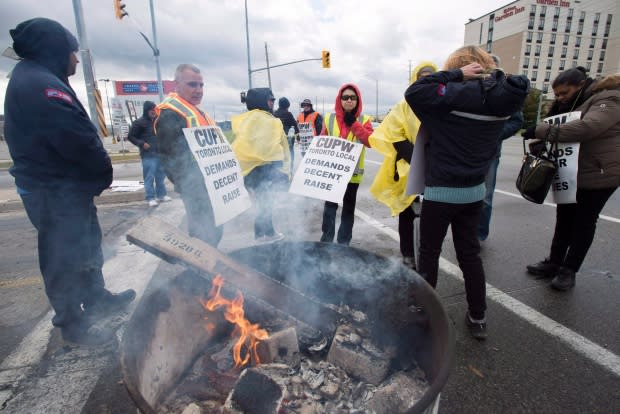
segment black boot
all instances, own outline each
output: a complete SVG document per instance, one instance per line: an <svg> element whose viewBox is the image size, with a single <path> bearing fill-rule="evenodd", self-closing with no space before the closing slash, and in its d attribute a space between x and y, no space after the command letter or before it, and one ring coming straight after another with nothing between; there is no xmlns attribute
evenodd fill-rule
<svg viewBox="0 0 620 414"><path fill-rule="evenodd" d="M87 316L92 320L97 320L105 317L122 310L131 302L135 299L136 295L135 291L131 289L115 294L105 290L102 295L92 301L92 303L84 303L84 310Z"/></svg>
<svg viewBox="0 0 620 414"><path fill-rule="evenodd" d="M531 274L537 276L541 278L549 278L554 277L556 273L559 269L560 265L552 262L548 259L544 259L544 260L534 264L527 265L527 271Z"/></svg>
<svg viewBox="0 0 620 414"><path fill-rule="evenodd" d="M62 336L64 341L76 344L93 346L106 344L115 338L115 330L104 327L95 327L91 325L91 321L84 314L81 317L70 322L60 327Z"/></svg>
<svg viewBox="0 0 620 414"><path fill-rule="evenodd" d="M551 282L551 287L557 290L564 291L568 290L574 287L576 278L576 272L569 268L565 267L560 267L556 275Z"/></svg>

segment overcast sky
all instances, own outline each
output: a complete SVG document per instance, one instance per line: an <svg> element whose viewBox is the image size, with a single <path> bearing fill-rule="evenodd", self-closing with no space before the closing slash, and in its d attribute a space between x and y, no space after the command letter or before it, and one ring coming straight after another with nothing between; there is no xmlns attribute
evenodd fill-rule
<svg viewBox="0 0 620 414"><path fill-rule="evenodd" d="M463 45L465 22L511 3L506 0L437 0L433 1L405 0L378 1L350 0L248 0L248 11L251 67L258 69L266 66L265 42L268 46L270 66L303 59L320 58L322 49L331 51L331 69L322 69L320 61L305 62L271 69L271 84L276 98L286 96L292 103L291 110L297 113L301 99L310 98L319 112L332 110L337 90L343 83L352 82L361 88L364 112L373 115L377 112L376 91L378 85L378 113L384 113L400 99L408 84L408 70L422 60L430 60L440 66L451 51ZM162 79L171 79L178 63L193 63L200 67L206 84L202 107L219 121L245 109L239 100L239 92L248 88L248 76L244 0L154 0L155 13ZM156 80L156 69L152 52L140 34L140 29L152 40L152 31L148 0L124 0L131 18L115 19L112 0L82 0L88 45L94 60L95 77L117 80ZM45 17L57 20L77 36L72 0L0 0L0 50L12 44L8 31L22 21L34 17ZM4 101L8 73L16 62L0 56L0 100ZM83 103L88 107L81 63L70 81ZM268 86L267 71L252 73L253 87ZM105 85L100 81L100 88L105 99Z"/></svg>

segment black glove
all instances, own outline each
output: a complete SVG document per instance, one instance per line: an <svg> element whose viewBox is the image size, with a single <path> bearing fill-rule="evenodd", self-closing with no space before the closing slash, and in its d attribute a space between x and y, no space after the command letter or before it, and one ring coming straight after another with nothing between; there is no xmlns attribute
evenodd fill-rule
<svg viewBox="0 0 620 414"><path fill-rule="evenodd" d="M396 161L397 163L400 159L404 159L408 163L410 163L413 151L414 145L410 141L406 140L404 141L400 141L392 144L397 152Z"/></svg>
<svg viewBox="0 0 620 414"><path fill-rule="evenodd" d="M535 133L536 125L533 125L529 127L521 134L524 139L535 139Z"/></svg>
<svg viewBox="0 0 620 414"><path fill-rule="evenodd" d="M352 112L345 112L344 115L344 121L346 125L350 127L355 122L356 118L354 113Z"/></svg>
<svg viewBox="0 0 620 414"><path fill-rule="evenodd" d="M397 152L395 163L394 181L399 181L399 177L397 165L400 159L404 159L408 163L410 163L413 151L414 146L410 141L406 140L404 141L400 141L392 144Z"/></svg>

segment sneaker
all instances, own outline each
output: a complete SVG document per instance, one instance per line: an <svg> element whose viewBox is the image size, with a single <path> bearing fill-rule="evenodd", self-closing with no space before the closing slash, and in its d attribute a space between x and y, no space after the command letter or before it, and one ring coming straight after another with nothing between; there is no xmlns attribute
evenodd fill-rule
<svg viewBox="0 0 620 414"><path fill-rule="evenodd" d="M415 271L417 271L416 263L415 261L415 257L411 256L412 257L406 256L404 256L402 260L402 264L406 267L407 267Z"/></svg>
<svg viewBox="0 0 620 414"><path fill-rule="evenodd" d="M472 319L468 311L466 314L466 325L468 328L472 337L478 340L484 340L487 338L486 317L480 320Z"/></svg>
<svg viewBox="0 0 620 414"><path fill-rule="evenodd" d="M102 297L92 304L84 305L84 311L86 316L92 320L97 320L108 316L122 310L135 299L136 293L132 288L119 293L114 294L106 290Z"/></svg>
<svg viewBox="0 0 620 414"><path fill-rule="evenodd" d="M148 206L151 207L157 207L158 205L158 204L157 200L153 199L152 199L148 201Z"/></svg>
<svg viewBox="0 0 620 414"><path fill-rule="evenodd" d="M575 286L576 276L575 272L571 269L566 267L560 267L556 275L551 282L551 287L557 290L563 291L567 291Z"/></svg>
<svg viewBox="0 0 620 414"><path fill-rule="evenodd" d="M560 266L552 262L548 259L544 259L544 260L534 264L527 265L527 272L531 274L536 276L540 276L543 278L549 278L554 277L558 270L559 270Z"/></svg>
<svg viewBox="0 0 620 414"><path fill-rule="evenodd" d="M276 233L270 236L267 236L267 235L256 238L256 243L259 244L268 244L276 242L284 239L285 238L284 234L276 232Z"/></svg>
<svg viewBox="0 0 620 414"><path fill-rule="evenodd" d="M161 202L168 202L172 201L172 198L169 196L167 195L161 198L158 198L158 201Z"/></svg>

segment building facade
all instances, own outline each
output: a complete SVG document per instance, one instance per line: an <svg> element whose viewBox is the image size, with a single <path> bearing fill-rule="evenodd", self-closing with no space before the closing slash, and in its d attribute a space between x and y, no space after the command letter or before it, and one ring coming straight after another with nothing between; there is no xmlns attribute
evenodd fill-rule
<svg viewBox="0 0 620 414"><path fill-rule="evenodd" d="M571 1L555 0L519 0L510 3L479 18L470 20L465 26L464 45L478 45L500 57L502 68L509 73L526 75L531 81L533 87L540 89L545 93L552 93L551 85L556 76L562 71L579 66L586 67L589 77L596 78L620 72L620 0L576 0Z"/></svg>

